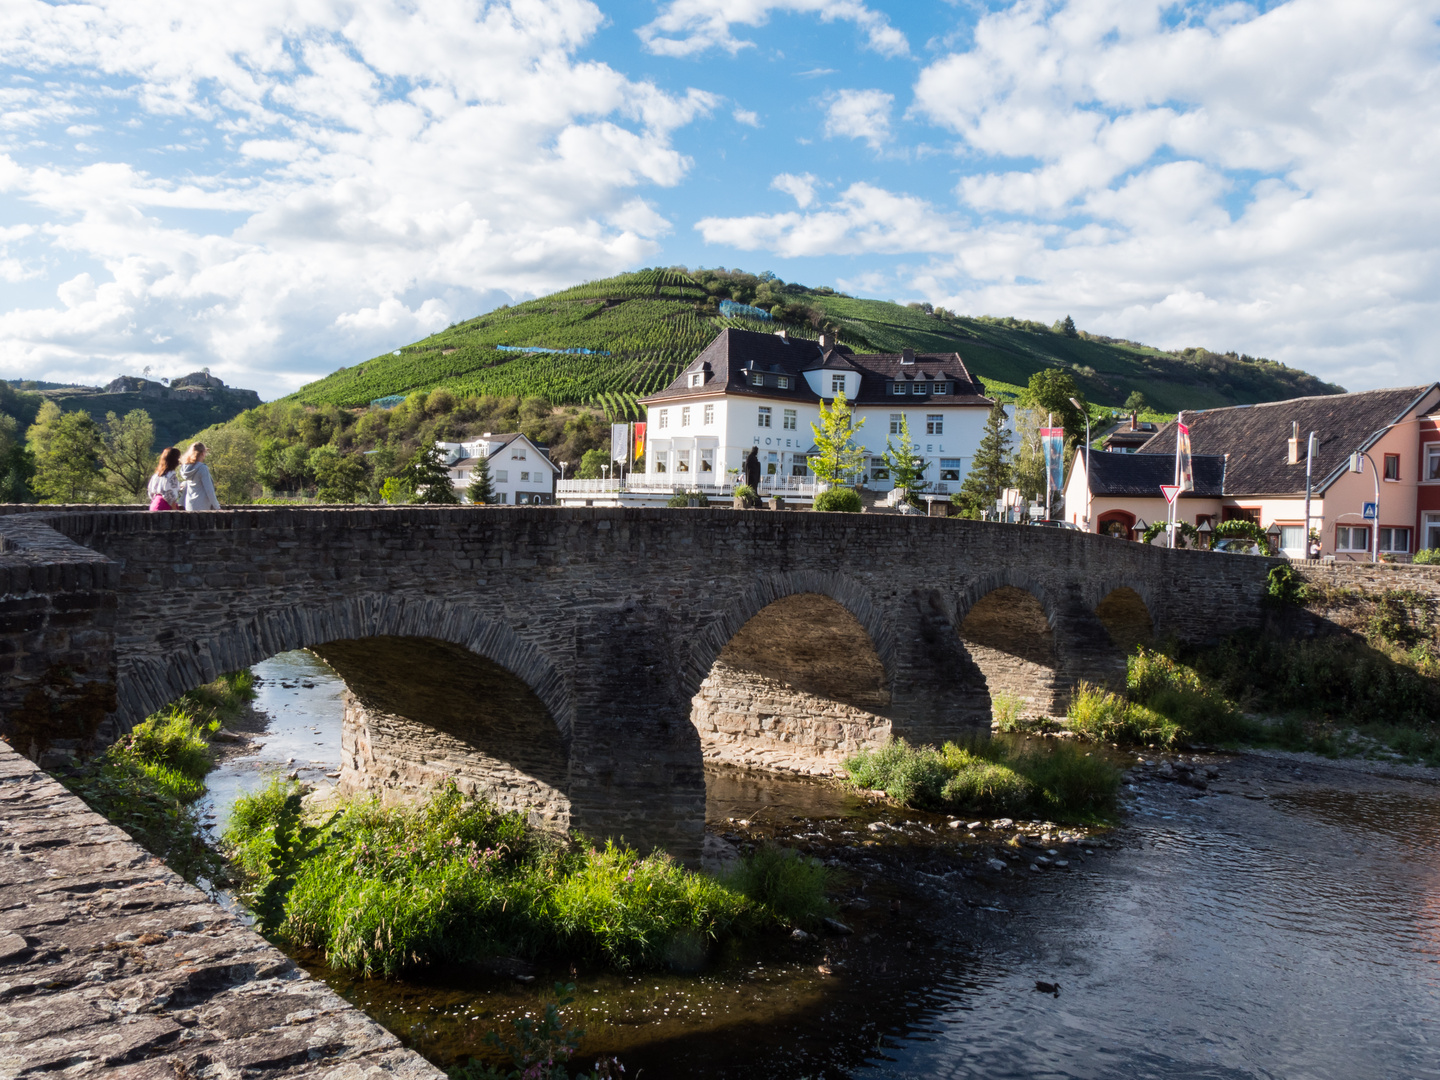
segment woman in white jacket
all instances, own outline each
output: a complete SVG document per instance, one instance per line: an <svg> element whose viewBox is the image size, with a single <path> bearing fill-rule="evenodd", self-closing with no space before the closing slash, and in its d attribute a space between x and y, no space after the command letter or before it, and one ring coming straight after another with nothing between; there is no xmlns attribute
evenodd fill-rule
<svg viewBox="0 0 1440 1080"><path fill-rule="evenodd" d="M151 500L150 511L169 511L183 509L180 479L177 469L180 463L180 452L175 447L167 447L160 454L154 474L149 481L147 490Z"/></svg>
<svg viewBox="0 0 1440 1080"><path fill-rule="evenodd" d="M205 445L197 442L191 445L185 456L179 472L185 483L184 499L186 511L196 511L219 510L220 506L216 497L212 480L208 468L203 462L207 449Z"/></svg>

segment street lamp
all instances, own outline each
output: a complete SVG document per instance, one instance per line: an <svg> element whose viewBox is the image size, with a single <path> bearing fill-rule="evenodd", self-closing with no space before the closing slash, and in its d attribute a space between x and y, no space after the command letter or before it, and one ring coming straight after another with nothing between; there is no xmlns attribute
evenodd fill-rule
<svg viewBox="0 0 1440 1080"><path fill-rule="evenodd" d="M1091 451L1090 415L1088 410L1074 397L1069 398L1070 403L1085 414L1086 422L1085 462L1086 474L1086 489L1085 524L1088 532L1091 518L1091 493L1092 489L1091 466Z"/></svg>
<svg viewBox="0 0 1440 1080"><path fill-rule="evenodd" d="M1209 516L1203 518L1196 531L1200 534L1203 547L1209 549L1211 541L1211 535L1213 532L1213 527L1210 522Z"/></svg>
<svg viewBox="0 0 1440 1080"><path fill-rule="evenodd" d="M1136 540L1143 538L1144 531L1148 528L1147 523L1141 518L1137 517L1133 526L1133 530L1137 535Z"/></svg>
<svg viewBox="0 0 1440 1080"><path fill-rule="evenodd" d="M568 466L568 462L563 461L559 463L561 468L561 476L560 478L563 483L565 470Z"/></svg>
<svg viewBox="0 0 1440 1080"><path fill-rule="evenodd" d="M1363 463L1362 459L1369 460L1371 469L1374 476L1375 500L1375 515L1374 520L1370 527L1372 534L1371 538L1372 562L1378 563L1378 538L1380 521L1379 502L1380 478L1373 459L1367 451L1358 450L1349 457L1349 471L1358 474L1363 474Z"/></svg>
<svg viewBox="0 0 1440 1080"><path fill-rule="evenodd" d="M1281 527L1276 523L1272 523L1271 527L1266 531L1266 535L1269 539L1272 553L1278 553L1280 540L1282 533Z"/></svg>

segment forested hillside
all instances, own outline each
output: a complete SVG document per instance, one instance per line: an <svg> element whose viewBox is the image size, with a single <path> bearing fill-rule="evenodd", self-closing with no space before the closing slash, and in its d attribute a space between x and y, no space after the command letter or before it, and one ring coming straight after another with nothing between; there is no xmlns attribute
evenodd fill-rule
<svg viewBox="0 0 1440 1080"><path fill-rule="evenodd" d="M468 320L401 349L340 370L299 390L292 398L304 404L358 407L377 399L442 386L457 395L543 397L556 404L594 404L618 419L633 413L633 399L660 388L725 326L771 331L783 325L794 335L813 336L828 326L856 351L957 351L993 392L1015 394L1037 370L1066 369L1090 402L1119 406L1136 390L1160 413L1341 391L1304 372L1265 359L1198 348L1166 352L1135 343L1091 335L1057 321L1055 327L1008 318L966 317L927 305L868 300L735 270L646 270L583 285ZM726 299L770 311L774 322L722 315L719 304Z"/></svg>

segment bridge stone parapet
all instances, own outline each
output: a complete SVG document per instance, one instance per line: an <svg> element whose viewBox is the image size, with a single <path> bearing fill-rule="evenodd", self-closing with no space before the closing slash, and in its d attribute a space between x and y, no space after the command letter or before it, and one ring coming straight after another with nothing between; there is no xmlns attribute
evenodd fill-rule
<svg viewBox="0 0 1440 1080"><path fill-rule="evenodd" d="M43 565L43 580L15 577L1 604L16 604L0 647L23 651L29 687L0 699L0 730L17 733L25 751L43 755L48 740L87 737L101 744L193 686L291 648L355 654L353 643L381 637L421 639L470 653L519 681L548 720L546 762L521 769L575 828L697 855L703 822L703 757L805 755L828 761L884 731L916 741L939 741L987 726L991 683L1007 670L1041 683L1045 709L1060 707L1077 680L1114 678L1124 667L1108 602L1122 591L1152 634L1201 641L1257 622L1269 560L1163 549L1074 532L980 522L892 516L694 509L400 507L392 508L256 508L195 515L66 510L0 517L0 570L11 572L13 557ZM481 789L504 774L486 739L516 742L491 720L464 719L463 701L445 700L442 665L412 675L437 685L441 699L412 709L391 768L437 771L468 742L493 760L472 774ZM28 696L49 672L75 700L93 682L83 722ZM707 739L692 720L729 680L730 728ZM381 692L356 675L354 694L392 719L403 714ZM795 692L791 707L772 707L776 684ZM55 538L48 563L27 531ZM806 694L845 706L818 714ZM754 677L753 693L734 682Z"/></svg>

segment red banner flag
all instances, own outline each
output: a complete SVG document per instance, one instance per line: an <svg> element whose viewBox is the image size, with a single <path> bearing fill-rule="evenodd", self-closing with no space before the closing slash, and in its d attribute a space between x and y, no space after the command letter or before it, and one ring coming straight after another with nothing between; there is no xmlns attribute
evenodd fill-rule
<svg viewBox="0 0 1440 1080"><path fill-rule="evenodd" d="M634 455L631 461L638 461L643 458L645 452L646 430L647 425L643 422L634 423Z"/></svg>
<svg viewBox="0 0 1440 1080"><path fill-rule="evenodd" d="M1175 482L1180 491L1193 491L1194 487L1190 431L1189 427L1177 420L1177 446L1176 475Z"/></svg>

